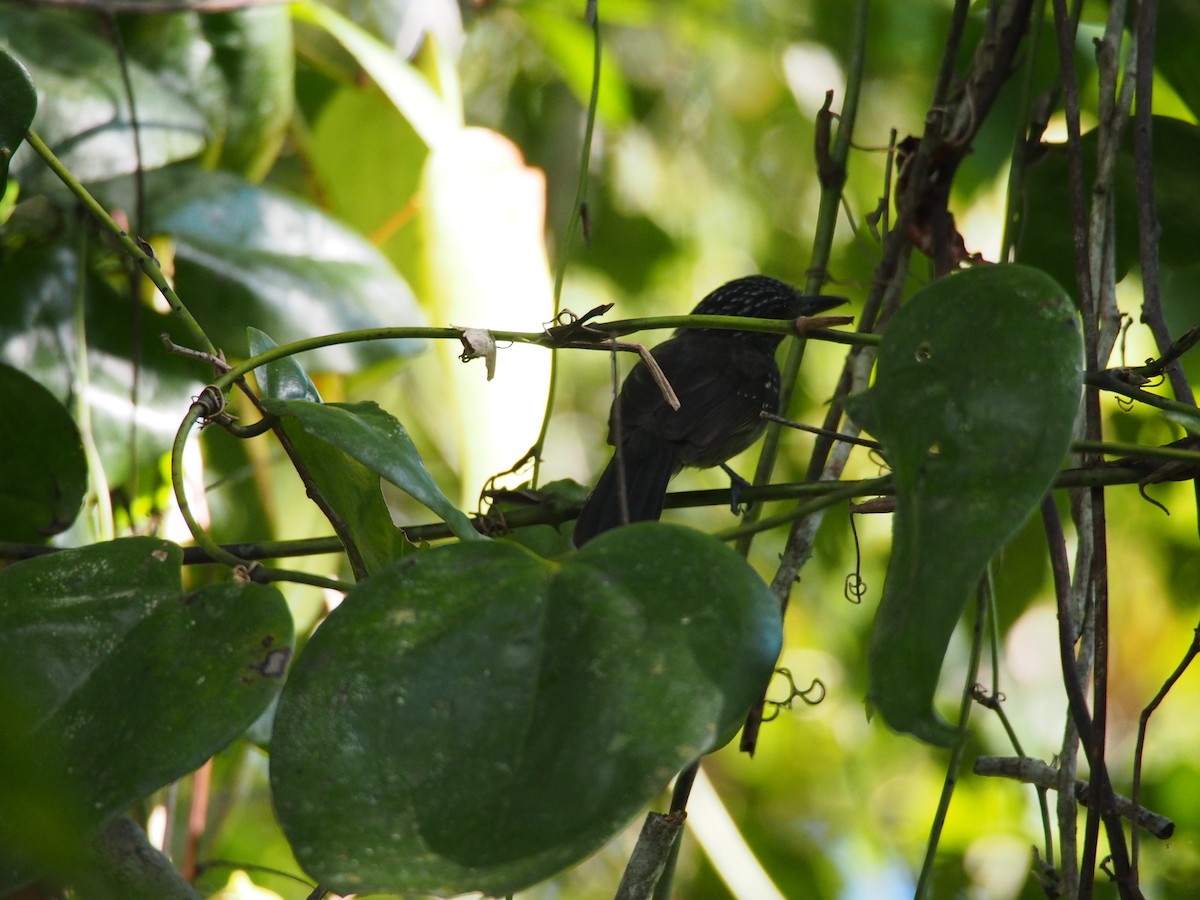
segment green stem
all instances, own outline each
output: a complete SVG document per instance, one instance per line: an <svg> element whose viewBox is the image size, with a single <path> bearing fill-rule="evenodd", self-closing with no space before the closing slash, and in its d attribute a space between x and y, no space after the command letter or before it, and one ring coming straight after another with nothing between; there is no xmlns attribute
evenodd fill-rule
<svg viewBox="0 0 1200 900"><path fill-rule="evenodd" d="M115 537L115 528L110 490L102 458L95 440L91 414L90 375L85 305L86 261L86 232L79 227L79 241L74 299L75 369L73 390L75 403L75 417L85 455L90 484L89 488L95 503L95 532L100 541L109 541Z"/></svg>
<svg viewBox="0 0 1200 900"><path fill-rule="evenodd" d="M224 549L209 536L192 512L187 495L183 472L183 458L188 436L192 428L206 412L206 407L197 400L192 405L176 433L171 452L171 482L178 507L182 517L197 544L215 561L234 567L245 567L247 562Z"/></svg>
<svg viewBox="0 0 1200 900"><path fill-rule="evenodd" d="M555 273L554 296L554 311L556 319L561 309L561 295L570 252L585 214L591 150L598 107L601 68L602 44L597 1L586 4L594 39L592 82L585 124L576 194ZM533 467L531 482L535 489L539 482L541 459L555 404L558 375L558 353L552 353L545 409L539 432L530 451Z"/></svg>
<svg viewBox="0 0 1200 900"><path fill-rule="evenodd" d="M808 293L817 293L824 284L845 181L849 154L865 68L869 0L856 0L850 39L847 83L836 135L829 153L829 171L822 179L818 213L814 231L813 248L806 287ZM801 365L806 347L806 340L790 341L788 351L782 370L780 401L780 410L786 414L799 381ZM779 424L772 423L767 428L754 477L754 484L767 484L771 479L778 456L781 431ZM736 547L744 555L749 553L755 531L746 531ZM761 508L753 505L745 512L748 526L761 514ZM825 148L818 148L817 153L823 153Z"/></svg>
<svg viewBox="0 0 1200 900"><path fill-rule="evenodd" d="M111 233L127 254L136 261L141 269L167 300L172 310L182 319L195 341L207 352L216 354L217 350L201 327L170 286L156 259L146 252L135 239L121 229L101 205L69 171L35 132L30 128L26 133L26 140L33 149L79 201L92 217Z"/></svg>

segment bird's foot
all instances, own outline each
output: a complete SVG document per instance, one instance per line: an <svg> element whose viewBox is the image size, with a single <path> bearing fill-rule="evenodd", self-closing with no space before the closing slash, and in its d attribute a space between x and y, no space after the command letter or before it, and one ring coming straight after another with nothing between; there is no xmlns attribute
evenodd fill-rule
<svg viewBox="0 0 1200 900"><path fill-rule="evenodd" d="M741 476L725 463L721 463L720 466L730 478L731 484L731 511L736 515L742 514L741 491L747 488L752 487L752 483Z"/></svg>

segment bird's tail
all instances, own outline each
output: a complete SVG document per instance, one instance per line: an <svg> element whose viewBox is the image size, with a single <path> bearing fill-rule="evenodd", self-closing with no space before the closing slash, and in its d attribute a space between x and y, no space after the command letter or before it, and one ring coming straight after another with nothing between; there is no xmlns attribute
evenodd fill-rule
<svg viewBox="0 0 1200 900"><path fill-rule="evenodd" d="M621 500L619 465L624 465L626 505L629 522L656 520L660 518L669 481L680 467L676 452L659 437L642 430L631 434L619 450L621 461L614 454L584 505L576 522L573 539L576 546L582 547L591 538L624 523Z"/></svg>

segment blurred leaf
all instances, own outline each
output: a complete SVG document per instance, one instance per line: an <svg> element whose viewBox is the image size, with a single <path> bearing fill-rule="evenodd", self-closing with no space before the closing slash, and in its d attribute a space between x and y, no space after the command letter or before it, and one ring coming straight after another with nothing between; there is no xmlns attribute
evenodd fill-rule
<svg viewBox="0 0 1200 900"><path fill-rule="evenodd" d="M214 51L214 63L222 72L227 89L225 127L219 160L221 166L243 174L252 181L259 181L268 173L282 145L293 111L294 63L292 53L292 26L287 6L279 5L243 9L201 16L202 27Z"/></svg>
<svg viewBox="0 0 1200 900"><path fill-rule="evenodd" d="M521 12L522 18L529 26L541 49L553 59L578 102L585 110L588 106L592 89L596 48L593 30L583 19L584 7L572 7L565 16L527 5ZM619 127L629 119L631 108L630 93L618 60L610 54L604 57L601 67L597 115L608 127Z"/></svg>
<svg viewBox="0 0 1200 900"><path fill-rule="evenodd" d="M915 294L890 324L880 348L874 387L856 398L850 414L881 440L895 474L897 493L892 556L870 643L868 701L891 727L936 744L951 744L958 734L937 715L932 704L946 648L967 599L988 560L1003 546L1037 505L1066 456L1081 395L1082 343L1078 316L1064 291L1042 272L1022 266L1002 265L975 268L934 282Z"/></svg>
<svg viewBox="0 0 1200 900"><path fill-rule="evenodd" d="M313 877L341 892L404 891L451 893L477 889L498 896L541 880L592 852L635 815L672 775L735 730L771 675L782 640L778 605L758 575L735 553L696 531L655 523L613 530L560 562L548 562L506 542L451 545L412 555L356 587L318 630L293 670L277 714L270 771L277 811L300 862Z"/></svg>
<svg viewBox="0 0 1200 900"><path fill-rule="evenodd" d="M484 128L467 128L430 154L423 176L421 199L427 290L439 321L492 328L535 329L553 316L553 294L544 241L546 187L543 172L527 165L518 148L502 135ZM446 438L455 442L462 485L461 503L472 502L491 475L509 470L534 444L541 426L551 361L543 349L519 344L501 350L493 379L488 381L481 361L464 367L456 362L462 348L450 342L438 342L445 365L440 391L445 407L441 417L458 426Z"/></svg>
<svg viewBox="0 0 1200 900"><path fill-rule="evenodd" d="M310 477L339 518L333 524L351 557L355 571L373 572L406 553L411 546L402 532L392 521L380 489L380 475L325 439L311 435L292 417L284 417L283 427ZM322 402L316 387L293 355L262 366L255 370L263 399L277 401L293 400L318 404ZM247 329L251 352L256 355L276 346L269 337L256 329Z"/></svg>
<svg viewBox="0 0 1200 900"><path fill-rule="evenodd" d="M87 486L87 468L79 432L67 411L49 391L22 371L0 363L0 421L6 423L5 437L0 440L4 461L0 469L0 541L41 541L69 527L78 514Z"/></svg>
<svg viewBox="0 0 1200 900"><path fill-rule="evenodd" d="M450 107L440 98L423 76L376 38L323 4L306 0L291 3L292 14L299 21L307 22L327 32L343 46L383 91L430 148L436 147L462 127L461 111Z"/></svg>
<svg viewBox="0 0 1200 900"><path fill-rule="evenodd" d="M310 435L337 448L398 487L423 504L444 520L458 538L464 541L484 541L465 515L448 500L427 471L415 446L401 423L373 402L350 404L324 404L298 400L272 400L264 398L264 408L277 415L291 418Z"/></svg>
<svg viewBox="0 0 1200 900"><path fill-rule="evenodd" d="M1164 267L1161 273L1161 298L1165 319L1171 336L1176 339L1192 328L1200 327L1200 263L1194 265L1173 267ZM1181 361L1190 383L1194 385L1200 384L1200 358L1194 350L1183 355Z"/></svg>
<svg viewBox="0 0 1200 900"><path fill-rule="evenodd" d="M133 172L137 164L130 116L116 54L111 45L95 33L94 19L50 10L0 5L0 43L27 66L38 92L39 103L34 128L79 181L95 181ZM128 69L140 127L141 164L149 170L199 154L207 141L207 124L192 100L159 83L153 74L131 60ZM20 152L13 169L26 190L54 178L30 151Z"/></svg>
<svg viewBox="0 0 1200 900"><path fill-rule="evenodd" d="M368 236L404 271L420 271L424 261L415 260L413 217L418 214L417 192L428 150L424 142L384 95L373 87L340 87L329 99L314 122L307 148L307 158L332 214ZM409 240L393 239L398 234L407 235ZM355 141L345 140L348 133L355 134Z"/></svg>
<svg viewBox="0 0 1200 900"><path fill-rule="evenodd" d="M387 326L422 325L425 321L407 284L373 246L314 206L271 189L253 185L229 173L207 172L189 167L148 179L147 203L151 230L174 238L177 291L216 344L232 355L246 356L245 327L252 324L283 342L339 331ZM377 361L415 353L422 345L416 341L374 341L313 350L314 368L349 373Z"/></svg>
<svg viewBox="0 0 1200 900"><path fill-rule="evenodd" d="M75 303L82 290L88 356L88 403L91 408L93 431L110 486L120 486L129 476L134 461L131 447L136 446L140 463L160 455L169 448L181 418L205 377L204 368L166 353L159 335L165 332L181 342L185 340L174 317L161 315L115 295L107 283L89 275L83 288L79 287L80 255L69 240L48 244L30 244L6 255L0 267L5 302L0 303L0 358L37 380L63 403L70 402L77 387ZM136 406L132 394L135 379L137 384Z"/></svg>
<svg viewBox="0 0 1200 900"><path fill-rule="evenodd" d="M1195 179L1195 160L1200 157L1200 126L1160 116L1154 118L1154 189L1161 232L1158 252L1163 266L1188 266L1195 261L1196 234L1200 234L1200 211L1192 197ZM1065 145L1047 145L1045 154L1030 170L1025 188L1026 206L1018 257L1021 262L1042 269L1065 285L1075 283L1074 254ZM1123 144L1118 154L1114 188L1116 200L1116 276L1119 281L1139 262L1138 227L1132 124L1125 128ZM1099 144L1095 130L1082 136L1086 186L1095 180L1095 158Z"/></svg>
<svg viewBox="0 0 1200 900"><path fill-rule="evenodd" d="M20 145L33 119L37 104L36 92L29 74L19 61L0 48L0 183L7 181L9 161Z"/></svg>
<svg viewBox="0 0 1200 900"><path fill-rule="evenodd" d="M1192 0L1163 0L1159 3L1156 30L1154 63L1157 71L1168 81L1179 96L1189 107L1193 115L1200 117L1200 60L1194 50L1194 36L1200 33L1200 7Z"/></svg>
<svg viewBox="0 0 1200 900"><path fill-rule="evenodd" d="M291 650L292 628L286 605L276 588L253 584L217 583L184 595L181 591L181 549L176 545L149 538L130 538L17 563L0 572L0 692L8 728L1 750L7 774L0 803L9 813L0 818L0 890L18 884L83 837L122 809L195 768L248 727L278 691ZM36 813L37 805L58 800L67 806L48 815ZM29 829L31 817L47 827Z"/></svg>
<svg viewBox="0 0 1200 900"><path fill-rule="evenodd" d="M285 6L279 5L201 14L194 11L149 14L129 13L119 16L122 36L129 56L150 70L161 83L196 102L206 118L212 138L206 158L210 162L242 174L254 182L262 179L276 158L292 115L294 72L290 17Z"/></svg>

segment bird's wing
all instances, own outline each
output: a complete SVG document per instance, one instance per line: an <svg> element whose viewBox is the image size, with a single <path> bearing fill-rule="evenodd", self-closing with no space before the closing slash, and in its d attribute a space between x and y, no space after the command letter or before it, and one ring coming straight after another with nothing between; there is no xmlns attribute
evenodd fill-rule
<svg viewBox="0 0 1200 900"><path fill-rule="evenodd" d="M617 404L621 417L620 428L625 435L647 427L676 447L682 465L715 465L749 445L762 429L763 383L771 376L778 377L773 358L726 338L692 335L685 339L675 338L657 346L652 352L680 401L680 411L671 410L645 364L639 363L625 381ZM615 422L610 419L610 444L615 439Z"/></svg>
<svg viewBox="0 0 1200 900"><path fill-rule="evenodd" d="M740 377L735 378L725 371L717 370L698 374L686 383L673 384L681 402L679 413L671 412L668 407L659 415L657 424L667 441L678 446L680 459L686 465L714 466L742 450L758 436L765 424L761 416L763 402L761 389L747 390Z"/></svg>

